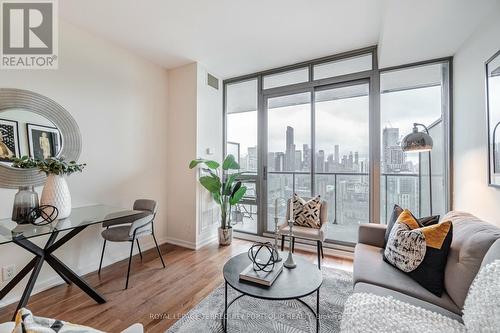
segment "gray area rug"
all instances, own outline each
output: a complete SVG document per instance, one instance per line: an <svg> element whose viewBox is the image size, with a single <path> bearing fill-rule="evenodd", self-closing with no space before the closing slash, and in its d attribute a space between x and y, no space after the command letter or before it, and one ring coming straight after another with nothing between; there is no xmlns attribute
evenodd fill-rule
<svg viewBox="0 0 500 333"><path fill-rule="evenodd" d="M228 332L241 333L268 333L272 332L287 333L311 333L316 332L316 320L312 313L303 305L297 301L266 301L244 296L235 302L228 311ZM324 280L320 292L320 332L339 332L340 323L344 306L348 296L352 294L353 284L351 272L323 267L322 271ZM224 286L222 285L217 288L194 308L171 327L166 333L217 332L223 332L221 319L224 308ZM307 303L314 309L316 308L316 294L302 298ZM228 301L240 295L229 286L228 290Z"/></svg>

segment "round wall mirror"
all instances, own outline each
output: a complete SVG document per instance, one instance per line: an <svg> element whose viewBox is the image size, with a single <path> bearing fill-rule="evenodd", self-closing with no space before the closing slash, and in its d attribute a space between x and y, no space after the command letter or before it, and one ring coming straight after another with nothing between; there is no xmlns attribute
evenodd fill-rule
<svg viewBox="0 0 500 333"><path fill-rule="evenodd" d="M62 157L69 161L78 159L81 151L81 137L79 129L74 119L61 105L46 97L30 91L15 89L2 89L0 91L0 187L7 188L17 188L21 186L34 186L43 185L46 176L35 169L21 169L12 167L12 158L17 157L28 156L40 160L56 157Z"/></svg>

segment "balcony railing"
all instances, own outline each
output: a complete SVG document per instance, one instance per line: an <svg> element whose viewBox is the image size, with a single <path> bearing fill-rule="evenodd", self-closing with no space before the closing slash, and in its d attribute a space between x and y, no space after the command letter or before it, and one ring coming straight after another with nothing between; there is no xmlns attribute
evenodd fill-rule
<svg viewBox="0 0 500 333"><path fill-rule="evenodd" d="M342 172L316 172L315 177L314 192L323 195L327 201L333 200L333 202L329 202L331 215L333 218L332 223L339 223L339 215L347 212L342 212L340 203L346 203L346 200L354 208L359 203L358 209L368 204L369 192L369 173ZM381 176L381 220L387 221L394 203L399 203L407 207L421 215L421 175L414 173L383 173ZM303 171L268 171L268 193L278 190L284 192L279 195L281 197L290 197L293 193L308 192L310 193L312 189L311 178L311 173ZM272 179L277 176L290 177L286 185L287 188L273 188ZM358 186L357 193L345 191L342 196L339 196L339 181L344 183L348 182L350 186ZM257 204L255 195L251 195L244 198L244 204ZM274 198L268 196L269 208L272 208ZM248 178L244 181L251 183L255 182L256 177L254 179ZM324 192L328 186L328 193ZM357 179L357 177L363 177L364 179Z"/></svg>

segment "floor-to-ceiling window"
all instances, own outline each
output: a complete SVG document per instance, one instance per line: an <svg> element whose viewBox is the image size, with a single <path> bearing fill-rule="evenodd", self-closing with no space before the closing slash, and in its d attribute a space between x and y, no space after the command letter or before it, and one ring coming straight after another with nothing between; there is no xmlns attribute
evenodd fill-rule
<svg viewBox="0 0 500 333"><path fill-rule="evenodd" d="M244 183L247 187L247 193L243 199L233 210L231 214L231 220L235 230L250 233L257 233L258 223L257 185L258 165L258 127L257 123L258 119L258 82L256 78L250 78L250 79L226 85L225 90L227 98L225 100L226 116L225 120L226 126L226 153L234 155L241 167L241 171L245 173Z"/></svg>
<svg viewBox="0 0 500 333"><path fill-rule="evenodd" d="M417 215L422 216L433 214L443 214L447 211L448 191L447 162L446 155L448 146L446 142L448 130L448 85L449 65L446 61L392 69L382 72L380 77L381 97L381 203L381 223L386 223L390 217L394 204L408 208ZM400 143L404 136L412 132L415 122L419 131L428 131L434 142L433 150L428 153L408 153L402 151ZM429 179L429 166L433 176Z"/></svg>
<svg viewBox="0 0 500 333"><path fill-rule="evenodd" d="M397 203L421 215L430 213L429 194L433 194L433 214L445 212L448 206L448 152L446 145L448 140L449 94L448 59L416 66L378 70L375 48L367 48L338 56L334 56L283 68L254 74L225 81L225 151L237 156L244 171L248 172L246 181L251 188L250 194L236 209L233 221L236 230L261 235L270 235L274 230L275 217L283 224L285 211L284 201L295 193L307 197L319 194L328 204L328 222L327 241L333 244L352 244L356 242L358 225L362 223L385 223L393 205ZM434 148L431 153L432 163L432 193L430 189L427 154L406 154L398 147L402 137L411 131L413 123L424 123L434 141Z"/></svg>

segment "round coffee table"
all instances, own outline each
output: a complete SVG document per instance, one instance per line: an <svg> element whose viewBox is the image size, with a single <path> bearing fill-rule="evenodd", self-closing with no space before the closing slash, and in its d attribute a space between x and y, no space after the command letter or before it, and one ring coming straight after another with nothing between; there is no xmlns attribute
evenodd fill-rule
<svg viewBox="0 0 500 333"><path fill-rule="evenodd" d="M246 253L243 253L232 258L226 262L223 269L223 273L225 281L225 306L222 321L224 332L227 332L227 313L230 306L237 300L244 296L248 296L260 299L275 301L289 300L294 299L301 303L313 313L316 319L316 332L319 332L319 291L323 280L321 272L316 265L299 256L294 256L297 267L293 269L289 269L284 267L281 273L270 287L260 285L250 282L244 281L240 281L239 275L251 262ZM316 293L316 311L309 305L300 298ZM241 294L228 303L228 285L230 286ZM284 260L287 258L283 253Z"/></svg>

